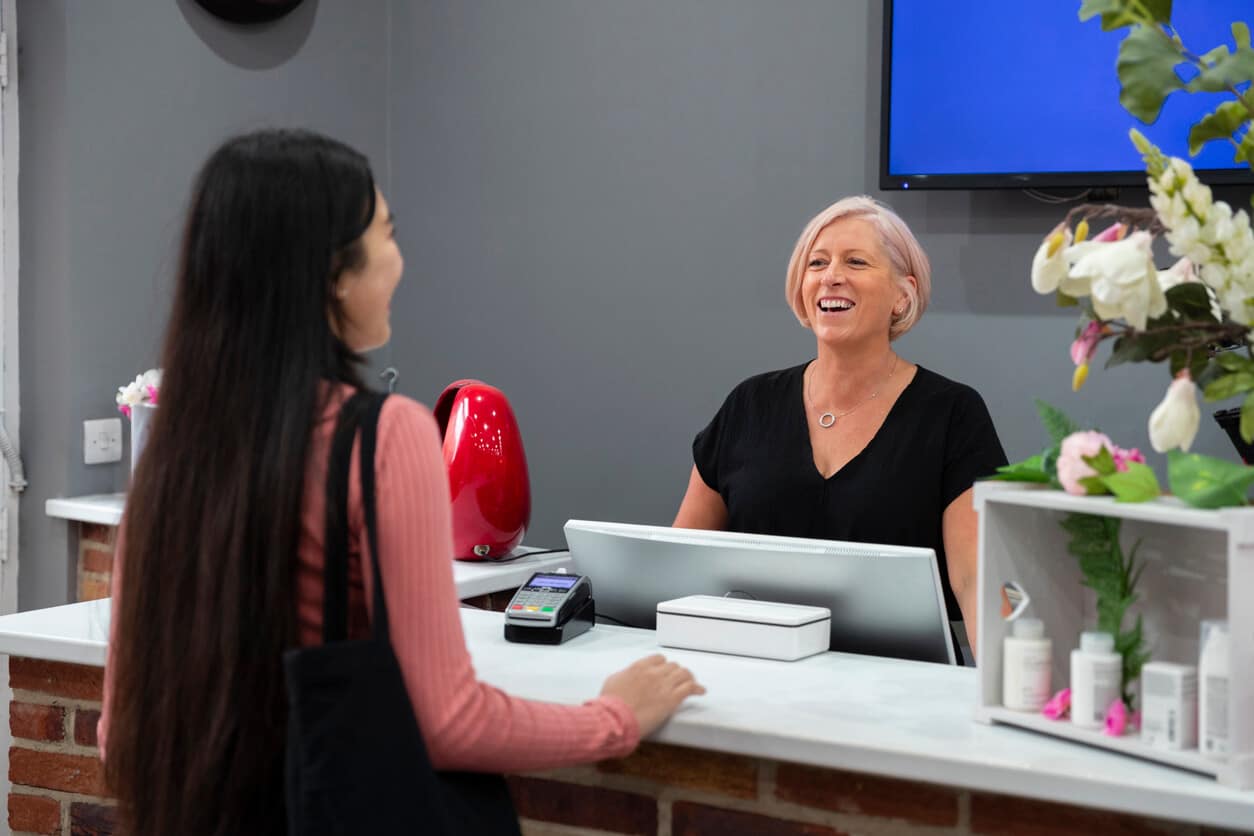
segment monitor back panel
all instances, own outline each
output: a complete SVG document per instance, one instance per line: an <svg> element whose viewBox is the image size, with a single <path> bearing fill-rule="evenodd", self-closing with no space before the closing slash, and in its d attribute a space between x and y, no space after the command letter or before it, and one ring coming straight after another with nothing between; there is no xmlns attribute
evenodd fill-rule
<svg viewBox="0 0 1254 836"><path fill-rule="evenodd" d="M822 548L811 541L781 550L777 543L717 532L699 542L668 541L665 534L621 534L567 526L566 535L576 571L591 577L598 613L631 626L655 629L657 602L693 594L732 595L760 600L827 607L832 612L831 650L946 663L954 662L948 622L940 595L935 556L931 549L893 549L868 556L865 546L844 554L837 543Z"/></svg>

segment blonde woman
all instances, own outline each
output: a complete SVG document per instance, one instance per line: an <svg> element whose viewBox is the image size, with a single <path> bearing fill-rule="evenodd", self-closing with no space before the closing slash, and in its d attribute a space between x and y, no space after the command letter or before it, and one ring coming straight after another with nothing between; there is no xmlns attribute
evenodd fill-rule
<svg viewBox="0 0 1254 836"><path fill-rule="evenodd" d="M936 550L949 619L964 622L971 646L975 648L977 525L971 484L1007 461L984 401L974 389L930 371L896 354L892 343L920 320L929 303L931 283L929 259L904 221L889 208L865 196L842 199L811 219L798 239L787 270L786 299L799 321L816 335L817 357L800 365L751 377L737 386L693 443L694 468L673 526L925 547Z"/></svg>

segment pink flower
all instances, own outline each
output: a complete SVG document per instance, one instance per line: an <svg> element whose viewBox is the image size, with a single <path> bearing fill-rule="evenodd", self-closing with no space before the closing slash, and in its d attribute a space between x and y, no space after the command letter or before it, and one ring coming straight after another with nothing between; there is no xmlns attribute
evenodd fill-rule
<svg viewBox="0 0 1254 836"><path fill-rule="evenodd" d="M1110 449L1118 472L1126 472L1130 463L1146 463L1145 457L1138 448L1126 449L1115 446Z"/></svg>
<svg viewBox="0 0 1254 836"><path fill-rule="evenodd" d="M1121 698L1116 698L1108 707L1105 717L1104 735L1117 737L1122 736L1128 725L1129 716L1125 705Z"/></svg>
<svg viewBox="0 0 1254 836"><path fill-rule="evenodd" d="M121 413L129 419L131 416L131 407L126 404L122 404L117 407Z"/></svg>
<svg viewBox="0 0 1254 836"><path fill-rule="evenodd" d="M1089 322L1087 326L1071 345L1070 352L1073 363L1078 366L1087 364L1095 354L1102 335L1103 327L1101 323L1095 320Z"/></svg>
<svg viewBox="0 0 1254 836"><path fill-rule="evenodd" d="M1127 227L1120 223L1116 223L1107 228L1090 240L1097 242L1109 242L1122 240L1127 231Z"/></svg>
<svg viewBox="0 0 1254 836"><path fill-rule="evenodd" d="M147 388L149 402L154 406L156 406L158 402L158 395L159 391L156 386L149 384Z"/></svg>
<svg viewBox="0 0 1254 836"><path fill-rule="evenodd" d="M1108 449L1114 449L1113 442L1103 433L1092 431L1074 433L1063 440L1056 466L1059 481L1066 492L1076 495L1085 495L1089 493L1079 480L1098 474L1082 459L1098 455L1104 447Z"/></svg>
<svg viewBox="0 0 1254 836"><path fill-rule="evenodd" d="M1046 717L1053 720L1061 719L1069 714L1071 692L1070 688L1064 688L1056 693L1042 708L1042 714Z"/></svg>

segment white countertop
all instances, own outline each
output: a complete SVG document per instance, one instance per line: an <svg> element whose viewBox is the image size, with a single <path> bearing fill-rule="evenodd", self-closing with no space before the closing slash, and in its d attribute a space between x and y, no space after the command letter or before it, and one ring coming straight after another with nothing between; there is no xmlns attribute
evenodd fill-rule
<svg viewBox="0 0 1254 836"><path fill-rule="evenodd" d="M125 493L113 493L64 498L52 498L45 501L45 514L50 517L82 522L116 526L120 523L125 504Z"/></svg>
<svg viewBox="0 0 1254 836"><path fill-rule="evenodd" d="M1254 794L1222 787L1213 778L1009 727L984 725L973 721L977 684L973 669L828 652L796 662L778 662L663 648L665 654L692 669L709 693L691 700L651 739L668 743L948 785L1222 827L1254 827ZM658 651L654 632L602 625L560 647L505 643L500 613L464 609L461 616L478 676L519 696L575 705L597 694L605 677L644 655ZM0 652L95 665L103 664L110 604L104 599L0 617ZM555 675L535 676L538 669Z"/></svg>
<svg viewBox="0 0 1254 836"><path fill-rule="evenodd" d="M533 558L523 558L505 563L497 563L486 561L454 561L454 576L460 598L468 598L518 587L537 571L550 571L570 566L571 560L567 553ZM45 511L47 516L74 521L114 526L120 524L125 504L125 493L115 493L66 498L54 498L46 500ZM523 554L541 549L520 545L510 555Z"/></svg>
<svg viewBox="0 0 1254 836"><path fill-rule="evenodd" d="M572 561L568 551L556 554L546 554L534 557L521 557L505 563L453 560L453 570L455 583L459 599L463 599L519 587L529 579L532 573L542 571L548 572L571 567ZM519 545L510 555L523 554L541 549Z"/></svg>

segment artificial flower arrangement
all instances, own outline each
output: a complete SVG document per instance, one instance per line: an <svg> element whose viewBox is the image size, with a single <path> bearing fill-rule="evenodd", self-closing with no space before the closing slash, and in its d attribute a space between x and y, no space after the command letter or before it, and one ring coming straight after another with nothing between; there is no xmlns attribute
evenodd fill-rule
<svg viewBox="0 0 1254 836"><path fill-rule="evenodd" d="M1168 362L1173 380L1149 421L1149 439L1155 451L1189 450L1199 425L1198 386L1209 402L1241 396L1240 434L1247 444L1254 440L1254 361L1250 353L1254 308L1254 234L1248 213L1215 198L1184 159L1166 156L1135 129L1130 136L1146 162L1151 209L1087 204L1075 207L1043 241L1033 259L1031 281L1036 292L1055 295L1060 305L1079 307L1083 316L1070 352L1075 365L1073 389L1082 387L1099 344L1114 340L1106 368L1130 361ZM1232 96L1192 127L1189 137L1190 154L1211 141L1228 141L1236 148L1234 160L1254 166L1254 53L1247 24L1235 21L1231 27L1235 49L1223 44L1201 55L1188 50L1170 23L1171 0L1084 0L1080 10L1081 21L1100 15L1104 29L1131 28L1120 47L1117 66L1124 108L1146 124L1155 121L1167 96L1176 91L1227 93ZM1177 260L1166 270L1157 270L1150 247L1160 234ZM1091 227L1105 220L1110 224L1094 235Z"/></svg>
<svg viewBox="0 0 1254 836"><path fill-rule="evenodd" d="M124 386L118 388L115 398L119 411L129 418L132 417L133 408L138 405L144 404L156 406L158 402L161 383L161 369L150 369L136 377L134 381Z"/></svg>
<svg viewBox="0 0 1254 836"><path fill-rule="evenodd" d="M1135 129L1130 137L1146 162L1151 209L1088 204L1075 207L1043 240L1032 262L1031 282L1038 294L1054 294L1059 305L1078 307L1083 315L1070 349L1074 365L1073 390L1083 386L1100 343L1114 340L1106 368L1127 362L1168 362L1173 381L1147 423L1151 447L1168 454L1167 481L1172 494L1200 509L1247 504L1254 468L1187 452L1199 428L1198 386L1211 402L1241 395L1240 436L1248 444L1254 440L1254 232L1248 214L1216 199L1185 160L1166 156ZM1155 121L1167 96L1176 91L1224 93L1232 96L1193 126L1188 137L1191 155L1209 141L1228 141L1236 148L1234 159L1254 167L1254 53L1247 24L1232 23L1233 47L1223 44L1201 55L1188 50L1170 22L1171 0L1083 0L1078 17L1083 21L1100 15L1104 30L1130 28L1120 47L1117 65L1123 107L1147 125ZM1120 542L1121 519L1072 512L1060 521L1069 536L1068 550L1079 562L1084 584L1095 591L1098 629L1110 633L1123 660L1121 697L1108 706L1104 733L1117 736L1139 723L1132 686L1149 657L1139 616L1129 620L1128 609L1137 602L1139 541L1125 554ZM1036 402L1052 445L1039 455L1000 469L997 479L1045 483L1077 495L1112 495L1120 502L1143 502L1162 494L1158 479L1139 450L1122 448L1104 434L1079 426L1056 408ZM1057 719L1067 715L1071 693L1065 688L1045 704L1043 715ZM1164 271L1156 268L1151 245L1162 235L1176 261Z"/></svg>

